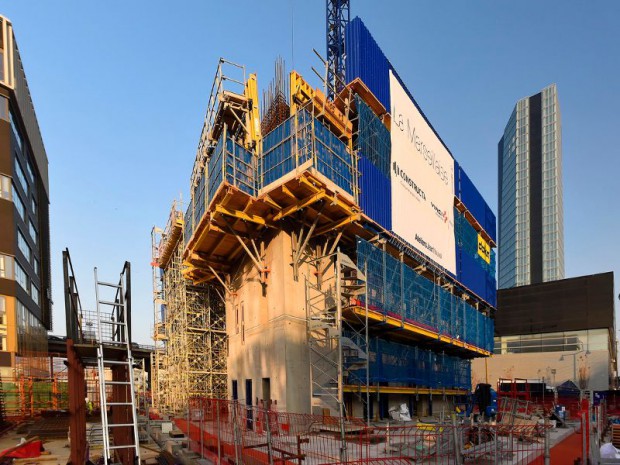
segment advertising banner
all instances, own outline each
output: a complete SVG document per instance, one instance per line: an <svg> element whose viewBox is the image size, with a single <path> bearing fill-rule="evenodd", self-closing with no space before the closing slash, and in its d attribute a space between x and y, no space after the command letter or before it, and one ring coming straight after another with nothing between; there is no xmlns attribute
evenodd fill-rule
<svg viewBox="0 0 620 465"><path fill-rule="evenodd" d="M454 224L454 160L426 121L394 74L390 70L390 94L392 121L391 134L392 151L391 156L392 222L393 231L411 244L418 250L452 273L456 275L456 262Z"/></svg>

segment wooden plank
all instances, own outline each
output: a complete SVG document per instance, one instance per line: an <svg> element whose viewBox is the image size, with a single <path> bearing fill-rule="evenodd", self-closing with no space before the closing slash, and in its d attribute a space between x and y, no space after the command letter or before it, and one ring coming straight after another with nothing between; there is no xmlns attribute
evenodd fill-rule
<svg viewBox="0 0 620 465"><path fill-rule="evenodd" d="M221 204L215 205L215 211L221 214L251 222L261 225L274 228L273 226L267 223L265 219L256 215L251 215L239 210L232 210L226 207Z"/></svg>
<svg viewBox="0 0 620 465"><path fill-rule="evenodd" d="M327 195L323 188L317 192L303 199L298 201L294 204L285 208L273 217L273 221L277 221L302 209L326 197Z"/></svg>

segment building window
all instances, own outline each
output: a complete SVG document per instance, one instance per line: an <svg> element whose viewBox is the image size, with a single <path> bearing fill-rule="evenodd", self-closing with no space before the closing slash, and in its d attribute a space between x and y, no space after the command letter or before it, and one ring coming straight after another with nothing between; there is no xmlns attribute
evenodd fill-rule
<svg viewBox="0 0 620 465"><path fill-rule="evenodd" d="M14 194L13 199L17 212L24 222L26 221L25 207L17 191L15 191Z"/></svg>
<svg viewBox="0 0 620 465"><path fill-rule="evenodd" d="M21 352L31 351L38 352L45 350L47 338L47 331L41 322L26 308L22 302L16 299L17 330L18 336L18 350Z"/></svg>
<svg viewBox="0 0 620 465"><path fill-rule="evenodd" d="M29 177L31 182L34 183L34 173L31 165L29 160L28 159L26 165L28 176Z"/></svg>
<svg viewBox="0 0 620 465"><path fill-rule="evenodd" d="M29 232L35 244L37 244L37 234L36 230L32 221L29 221Z"/></svg>
<svg viewBox="0 0 620 465"><path fill-rule="evenodd" d="M14 279L14 257L6 255L0 254L0 278L10 279Z"/></svg>
<svg viewBox="0 0 620 465"><path fill-rule="evenodd" d="M17 233L17 237L18 247L25 257L26 257L29 263L31 260L31 249L27 242L27 241L21 231L18 228Z"/></svg>
<svg viewBox="0 0 620 465"><path fill-rule="evenodd" d="M235 334L239 334L239 304L235 305Z"/></svg>
<svg viewBox="0 0 620 465"><path fill-rule="evenodd" d="M38 305L39 305L39 291L37 287L32 283L31 284L30 294L34 302Z"/></svg>
<svg viewBox="0 0 620 465"><path fill-rule="evenodd" d="M37 203L34 197L31 197L31 206L33 214L36 215L37 213Z"/></svg>
<svg viewBox="0 0 620 465"><path fill-rule="evenodd" d="M26 292L29 293L28 278L28 277L24 270L19 263L15 261L15 279Z"/></svg>
<svg viewBox="0 0 620 465"><path fill-rule="evenodd" d="M7 121L9 121L9 108L8 99L0 94L0 119Z"/></svg>
<svg viewBox="0 0 620 465"><path fill-rule="evenodd" d="M37 276L39 276L40 263L38 259L33 255L33 265L34 271Z"/></svg>
<svg viewBox="0 0 620 465"><path fill-rule="evenodd" d="M15 172L20 184L24 191L24 192L28 192L28 184L24 174L23 169L16 157L15 162Z"/></svg>
<svg viewBox="0 0 620 465"><path fill-rule="evenodd" d="M12 111L9 112L10 123L12 130L20 150L22 150L22 140L21 133L18 128Z"/></svg>
<svg viewBox="0 0 620 465"><path fill-rule="evenodd" d="M11 178L5 175L0 174L0 198L7 200L12 200L12 185Z"/></svg>
<svg viewBox="0 0 620 465"><path fill-rule="evenodd" d="M7 309L6 302L6 296L0 295L0 326L2 326L0 329L0 350L5 351L7 350L6 336L7 332L6 323L7 325L6 313Z"/></svg>

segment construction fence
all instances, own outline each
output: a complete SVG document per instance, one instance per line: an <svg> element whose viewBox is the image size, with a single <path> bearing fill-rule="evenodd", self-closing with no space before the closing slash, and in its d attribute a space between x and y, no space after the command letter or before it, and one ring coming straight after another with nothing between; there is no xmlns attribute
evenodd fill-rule
<svg viewBox="0 0 620 465"><path fill-rule="evenodd" d="M363 420L316 415L288 413L232 401L193 397L190 401L187 417L175 419L176 425L188 435L190 448L214 464L232 463L257 465L278 463L287 465L356 464L465 464L470 463L543 465L545 448L549 448L549 425L518 425L459 423L454 418L448 423L385 423L378 426L368 425Z"/></svg>

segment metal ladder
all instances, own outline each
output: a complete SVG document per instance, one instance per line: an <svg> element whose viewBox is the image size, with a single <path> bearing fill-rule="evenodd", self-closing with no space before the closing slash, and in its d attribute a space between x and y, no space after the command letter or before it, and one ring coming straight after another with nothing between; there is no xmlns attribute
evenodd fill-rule
<svg viewBox="0 0 620 465"><path fill-rule="evenodd" d="M101 414L105 465L110 465L114 451L122 449L133 449L135 454L134 463L140 464L140 457L139 434L136 409L136 402L133 384L133 359L130 342L127 312L127 304L125 300L125 291L122 274L118 284L99 281L97 274L97 268L94 269L97 311L98 346L97 351ZM107 402L106 387L116 385L126 386L130 392L130 402ZM110 423L108 417L108 407L123 406L130 408L131 423ZM114 434L113 428L131 427L133 431L134 444L122 445L113 445L110 436ZM127 371L127 381L109 381L105 379L105 366L124 366ZM115 360L105 359L104 345L110 345L126 348L125 360ZM115 290L115 297L110 300L101 300L100 291L105 289L110 293L110 289Z"/></svg>

